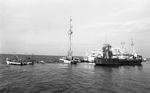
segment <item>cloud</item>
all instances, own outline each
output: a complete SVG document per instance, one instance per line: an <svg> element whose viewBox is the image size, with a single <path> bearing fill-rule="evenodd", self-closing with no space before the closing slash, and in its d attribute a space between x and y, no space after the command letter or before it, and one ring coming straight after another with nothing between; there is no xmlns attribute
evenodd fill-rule
<svg viewBox="0 0 150 93"><path fill-rule="evenodd" d="M0 18L1 23L0 32L2 34L1 38L4 52L15 51L29 52L32 50L39 50L39 52L47 54L52 53L57 54L62 53L66 54L68 42L67 32L69 28L69 16L72 16L73 20L73 30L74 32L73 37L73 41L76 55L85 53L84 46L87 50L91 50L95 48L106 41L106 37L113 45L118 46L120 45L120 42L124 41L128 42L131 37L138 39L137 45L141 48L145 48L148 46L139 46L142 41L149 42L150 28L150 1L148 0L81 0L23 0L6 0L0 2L1 6L0 7L1 13L4 17ZM13 49L16 47L19 47L18 50ZM49 50L46 46L52 47ZM46 52L45 49L47 49L51 52ZM14 45L9 48L12 44ZM29 45L31 47L26 47ZM61 50L62 52L58 52Z"/></svg>

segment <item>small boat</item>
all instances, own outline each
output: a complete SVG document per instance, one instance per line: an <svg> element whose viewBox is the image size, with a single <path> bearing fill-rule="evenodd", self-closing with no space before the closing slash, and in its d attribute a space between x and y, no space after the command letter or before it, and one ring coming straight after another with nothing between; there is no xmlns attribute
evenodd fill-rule
<svg viewBox="0 0 150 93"><path fill-rule="evenodd" d="M42 60L40 61L39 62L39 63L44 64L46 63Z"/></svg>
<svg viewBox="0 0 150 93"><path fill-rule="evenodd" d="M64 62L62 63L69 64L72 62L69 60L65 59L61 59L59 60Z"/></svg>
<svg viewBox="0 0 150 93"><path fill-rule="evenodd" d="M19 62L6 60L6 63L9 65L21 65L23 63Z"/></svg>
<svg viewBox="0 0 150 93"><path fill-rule="evenodd" d="M6 60L6 63L9 65L29 65L34 63L32 62L26 62L18 61L14 61Z"/></svg>
<svg viewBox="0 0 150 93"><path fill-rule="evenodd" d="M6 63L9 65L33 65L34 64L34 60L32 60L29 58L25 60L20 59L17 57L14 59L12 59L6 58Z"/></svg>
<svg viewBox="0 0 150 93"><path fill-rule="evenodd" d="M65 57L63 57L59 59L60 60L58 61L68 64L72 62Z"/></svg>
<svg viewBox="0 0 150 93"><path fill-rule="evenodd" d="M62 60L65 62L63 63L69 64L72 62L69 60L64 60L66 59Z"/></svg>

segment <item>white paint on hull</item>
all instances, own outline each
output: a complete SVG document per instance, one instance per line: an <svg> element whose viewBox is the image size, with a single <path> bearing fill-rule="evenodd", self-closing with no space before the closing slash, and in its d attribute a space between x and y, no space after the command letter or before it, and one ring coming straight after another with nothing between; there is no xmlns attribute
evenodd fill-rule
<svg viewBox="0 0 150 93"><path fill-rule="evenodd" d="M59 60L66 64L70 64L71 62L72 61L68 60L62 58L60 59Z"/></svg>
<svg viewBox="0 0 150 93"><path fill-rule="evenodd" d="M21 63L20 62L16 62L6 61L7 64L19 65L21 65Z"/></svg>

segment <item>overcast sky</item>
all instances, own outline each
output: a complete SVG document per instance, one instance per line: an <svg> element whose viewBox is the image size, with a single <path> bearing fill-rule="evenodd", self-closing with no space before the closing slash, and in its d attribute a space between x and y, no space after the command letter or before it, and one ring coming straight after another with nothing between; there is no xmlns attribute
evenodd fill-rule
<svg viewBox="0 0 150 93"><path fill-rule="evenodd" d="M125 42L126 49L130 49L131 38L133 38L135 46L135 50L144 56L149 57L150 55L150 0L0 0L0 53L15 53L36 54L59 55L66 55L68 48L68 37L67 32L69 29L69 17L72 16L73 22L73 45L74 55L85 55L85 53L95 49L101 48L104 43L110 43L114 47L121 47L121 42Z"/></svg>

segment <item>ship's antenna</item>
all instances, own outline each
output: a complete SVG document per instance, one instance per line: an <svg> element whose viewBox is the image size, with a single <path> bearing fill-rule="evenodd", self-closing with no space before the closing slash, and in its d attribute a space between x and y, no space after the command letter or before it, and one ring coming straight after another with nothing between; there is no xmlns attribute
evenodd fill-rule
<svg viewBox="0 0 150 93"><path fill-rule="evenodd" d="M131 46L132 50L131 48L131 53L134 53L134 47L133 38L131 38Z"/></svg>
<svg viewBox="0 0 150 93"><path fill-rule="evenodd" d="M72 19L70 15L70 28L68 33L69 37L69 47L68 56L71 57L72 57L73 52L72 49L72 33L73 35L72 27L73 29L72 23Z"/></svg>
<svg viewBox="0 0 150 93"><path fill-rule="evenodd" d="M125 42L121 42L121 49L124 50Z"/></svg>
<svg viewBox="0 0 150 93"><path fill-rule="evenodd" d="M108 44L108 34L106 30L105 33L105 43Z"/></svg>

